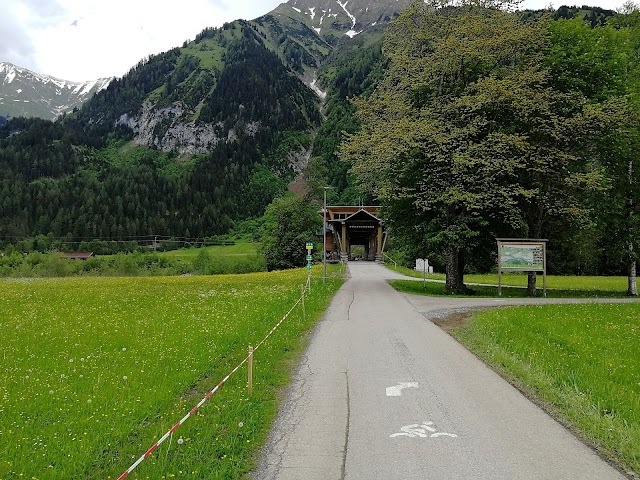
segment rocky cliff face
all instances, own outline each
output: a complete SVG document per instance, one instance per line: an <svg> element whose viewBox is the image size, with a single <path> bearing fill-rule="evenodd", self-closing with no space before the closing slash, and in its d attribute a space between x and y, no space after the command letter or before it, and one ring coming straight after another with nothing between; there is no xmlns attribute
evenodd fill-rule
<svg viewBox="0 0 640 480"><path fill-rule="evenodd" d="M177 151L183 154L195 154L206 153L221 140L215 133L215 126L208 124L199 124L193 121L185 123L182 119L186 109L183 103L177 102L163 108L155 109L151 102L144 102L141 113L131 116L125 112L115 124L129 127L134 132L136 144L143 146L153 146L163 151ZM162 124L167 124L168 128L161 129Z"/></svg>

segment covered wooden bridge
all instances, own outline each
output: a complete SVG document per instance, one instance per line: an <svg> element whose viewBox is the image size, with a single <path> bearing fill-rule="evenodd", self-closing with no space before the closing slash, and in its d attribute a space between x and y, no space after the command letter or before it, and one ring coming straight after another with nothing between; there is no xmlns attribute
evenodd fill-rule
<svg viewBox="0 0 640 480"><path fill-rule="evenodd" d="M382 261L386 236L386 232L383 222L378 216L379 206L327 206L325 217L327 248L329 258L339 258L344 262L351 258L351 247L355 245L363 246L365 252L364 259L371 261Z"/></svg>

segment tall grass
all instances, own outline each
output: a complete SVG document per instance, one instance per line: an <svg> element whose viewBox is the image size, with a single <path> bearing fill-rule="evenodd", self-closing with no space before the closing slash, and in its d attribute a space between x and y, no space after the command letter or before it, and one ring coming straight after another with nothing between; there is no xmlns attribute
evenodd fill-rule
<svg viewBox="0 0 640 480"><path fill-rule="evenodd" d="M208 277L31 279L0 280L0 334L3 338L0 371L0 478L60 479L65 478L116 478L246 356L248 345L258 343L299 297L307 272L297 270L277 273ZM131 478L239 478L252 468L256 448L263 442L277 410L278 392L288 381L292 364L304 346L304 337L342 282L332 276L325 286L316 281L306 301L307 317L303 319L299 307L255 356L254 396L246 396L246 370L239 371L207 404L135 471Z"/></svg>

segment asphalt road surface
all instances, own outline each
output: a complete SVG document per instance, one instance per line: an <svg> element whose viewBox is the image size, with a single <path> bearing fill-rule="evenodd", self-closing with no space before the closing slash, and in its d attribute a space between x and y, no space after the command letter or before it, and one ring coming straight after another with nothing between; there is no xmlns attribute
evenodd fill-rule
<svg viewBox="0 0 640 480"><path fill-rule="evenodd" d="M288 392L254 478L259 479L349 480L394 479L490 480L541 479L622 480L622 475L430 321L429 316L472 307L508 304L494 299L458 299L406 296L395 291L384 281L397 275L373 263L353 262L348 265L351 277L338 293L313 335L310 345Z"/></svg>

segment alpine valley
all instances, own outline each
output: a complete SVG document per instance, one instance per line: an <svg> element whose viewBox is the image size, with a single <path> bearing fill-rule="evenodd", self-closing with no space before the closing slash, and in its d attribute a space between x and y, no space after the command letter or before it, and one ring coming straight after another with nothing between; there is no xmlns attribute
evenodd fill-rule
<svg viewBox="0 0 640 480"><path fill-rule="evenodd" d="M335 155L345 132L355 132L358 128L349 99L372 92L387 66L381 50L385 28L409 5L410 0L290 0L254 21L239 20L196 33L194 40L140 61L122 78L100 80L78 84L48 77L5 63L1 64L0 115L12 117L0 130L0 245L42 235L75 243L85 239L125 239L163 237L200 238L224 234L244 220L259 218L270 201L288 189L320 199L322 186L331 185L330 202L348 204L372 200L356 190L347 165Z"/></svg>
<svg viewBox="0 0 640 480"><path fill-rule="evenodd" d="M239 221L260 216L272 199L293 184L295 190L305 192L327 183L335 185L336 199L347 202L359 200L347 179L348 167L339 163L335 154L342 132L356 129L348 99L373 87L383 68L381 49L384 28L410 2L406 0L291 0L252 22L240 20L198 32L194 40L140 61L123 78L107 79L80 85L51 78L2 63L4 86L13 90L13 99L6 94L5 103L28 105L53 105L52 98L61 98L52 113L11 109L11 119L0 130L0 238L4 243L41 234L71 240L84 238L123 239L152 235L200 238L225 233ZM81 99L91 96L80 108L49 121ZM21 118L27 115L45 118Z"/></svg>

